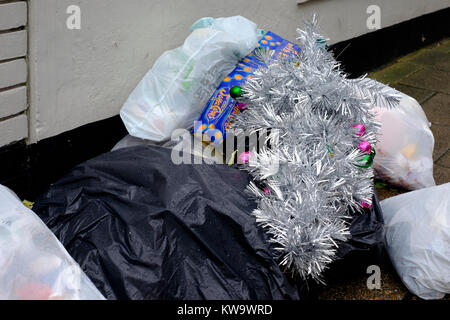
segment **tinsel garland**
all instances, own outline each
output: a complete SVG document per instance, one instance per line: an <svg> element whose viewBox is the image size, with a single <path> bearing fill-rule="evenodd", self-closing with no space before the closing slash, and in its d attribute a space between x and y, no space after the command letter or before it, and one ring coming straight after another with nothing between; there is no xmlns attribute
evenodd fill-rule
<svg viewBox="0 0 450 320"><path fill-rule="evenodd" d="M364 207L370 207L373 191L373 169L362 165L368 153L361 149L361 142L368 143L363 148L376 146L378 126L369 111L375 103L379 106L394 107L399 101L400 97L397 91L365 77L349 79L331 53L327 49L324 37L318 33L316 15L311 21L306 23L304 30L297 29L301 52L289 58L273 59L273 52L261 50L256 55L265 64L255 72L242 88L242 96L239 101L247 104L247 110L239 115L232 127L239 134L253 134L271 129L267 138L271 145L260 148L245 167L257 181L263 181L267 188L262 189L253 182L248 188L257 199L257 209L253 212L259 224L267 231L279 255L281 266L300 275L304 280L310 277L322 283L322 273L335 258L338 241L347 241L349 234L348 222L351 215L363 213Z"/></svg>

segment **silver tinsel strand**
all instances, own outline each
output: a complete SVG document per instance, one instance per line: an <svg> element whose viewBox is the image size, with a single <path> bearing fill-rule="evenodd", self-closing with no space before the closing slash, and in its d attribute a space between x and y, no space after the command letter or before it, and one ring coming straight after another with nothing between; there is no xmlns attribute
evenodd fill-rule
<svg viewBox="0 0 450 320"><path fill-rule="evenodd" d="M248 103L248 110L239 115L233 125L234 130L246 134L271 129L268 139L271 145L260 149L258 153L246 167L256 180L263 180L271 193L266 194L254 184L250 184L249 189L257 198L258 208L253 212L258 222L267 231L279 255L281 266L300 275L304 279L311 278L321 282L321 274L335 258L338 241L347 241L349 234L348 222L351 215L362 213L361 200L370 203L373 195L373 168L361 168L357 166L365 155L359 151L358 144L363 139L375 147L379 126L368 111L375 103L379 106L394 107L401 100L397 91L365 77L349 80L333 56L324 46L324 39L317 31L317 20L315 15L310 23L306 23L305 30L297 30L301 51L292 57L274 60L272 51L259 50L256 55L265 64L244 84L242 102ZM367 132L361 137L357 136L353 124L364 124Z"/></svg>

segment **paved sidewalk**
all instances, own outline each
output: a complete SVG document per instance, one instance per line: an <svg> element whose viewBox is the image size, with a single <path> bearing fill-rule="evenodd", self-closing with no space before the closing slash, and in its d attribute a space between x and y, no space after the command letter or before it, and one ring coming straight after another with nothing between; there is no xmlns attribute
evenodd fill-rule
<svg viewBox="0 0 450 320"><path fill-rule="evenodd" d="M432 124L431 129L435 139L435 146L433 155L434 165L434 177L437 185L450 182L450 39L447 39L403 57L384 67L369 74L370 77L387 84L410 96L414 97L422 106L429 120ZM412 295L402 283L388 259L381 267L381 290L369 290L366 285L367 277L365 270L361 270L360 274L349 280L348 279L321 289L319 295L321 299L370 300L403 300L420 299ZM377 191L381 200L406 192L406 190L396 188L389 185L377 186ZM444 298L450 301L450 294Z"/></svg>

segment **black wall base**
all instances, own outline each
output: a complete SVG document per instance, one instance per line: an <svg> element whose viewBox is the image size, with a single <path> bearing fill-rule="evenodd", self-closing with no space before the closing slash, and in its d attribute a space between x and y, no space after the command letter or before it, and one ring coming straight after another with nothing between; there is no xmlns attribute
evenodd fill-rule
<svg viewBox="0 0 450 320"><path fill-rule="evenodd" d="M409 53L439 41L446 37L450 36L450 7L445 9L407 21L345 41L335 44L330 47L338 61L341 61L344 70L352 76L356 77L362 75Z"/></svg>
<svg viewBox="0 0 450 320"><path fill-rule="evenodd" d="M127 132L119 116L86 125L76 129L28 146L23 141L0 149L0 183L9 187L23 199L33 200L47 189L50 184L56 181L78 164L110 150ZM345 71L355 77L379 67L401 56L442 39L450 35L450 8L423 16L334 45L330 47L341 62Z"/></svg>
<svg viewBox="0 0 450 320"><path fill-rule="evenodd" d="M117 142L127 134L126 130L119 116L111 118L82 126L73 130L28 146L23 141L0 149L0 183L12 189L22 199L33 200L47 189L50 184L56 181L71 170L74 166L103 153L111 150Z"/></svg>

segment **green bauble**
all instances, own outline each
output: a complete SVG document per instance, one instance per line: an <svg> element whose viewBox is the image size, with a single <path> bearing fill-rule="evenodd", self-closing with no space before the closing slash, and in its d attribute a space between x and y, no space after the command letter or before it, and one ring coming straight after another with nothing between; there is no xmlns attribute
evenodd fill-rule
<svg viewBox="0 0 450 320"><path fill-rule="evenodd" d="M376 152L374 148L373 147L371 153L367 155L362 159L360 161L366 163L363 165L357 165L358 167L363 168L368 168L372 166L373 165L374 157L376 156Z"/></svg>
<svg viewBox="0 0 450 320"><path fill-rule="evenodd" d="M230 90L230 94L232 98L236 99L242 96L242 88L238 86L233 86Z"/></svg>

